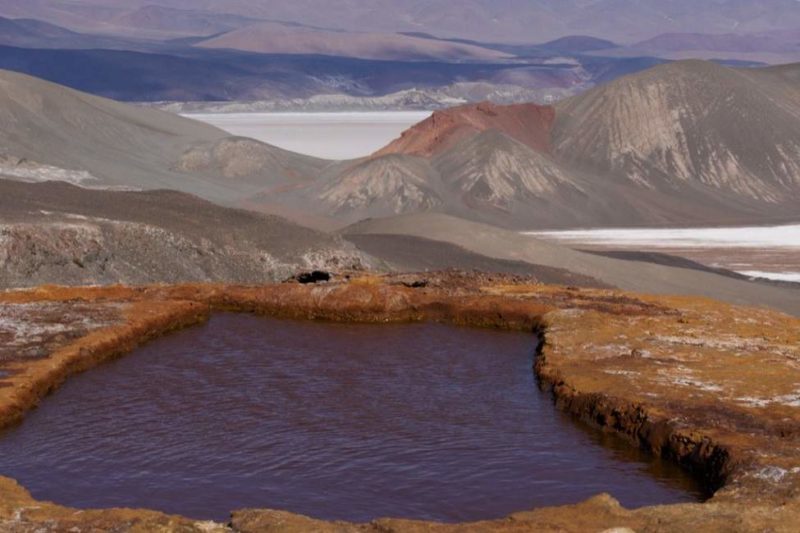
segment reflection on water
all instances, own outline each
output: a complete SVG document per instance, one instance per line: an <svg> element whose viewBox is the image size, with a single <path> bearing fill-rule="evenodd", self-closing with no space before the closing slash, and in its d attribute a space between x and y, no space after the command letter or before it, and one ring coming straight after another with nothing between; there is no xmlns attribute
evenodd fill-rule
<svg viewBox="0 0 800 533"><path fill-rule="evenodd" d="M699 488L679 470L625 446L599 447L600 433L578 425L554 408L549 397L536 387L532 370L535 338L528 334L465 329L433 324L389 325L344 325L286 321L226 313L201 326L153 342L132 355L73 378L29 416L23 424L0 437L0 474L16 478L37 497L76 507L144 506L200 518L226 519L230 510L249 506L284 509L321 518L361 521L387 516L457 521L493 518L539 506L571 503L608 491L628 506L698 500Z"/></svg>

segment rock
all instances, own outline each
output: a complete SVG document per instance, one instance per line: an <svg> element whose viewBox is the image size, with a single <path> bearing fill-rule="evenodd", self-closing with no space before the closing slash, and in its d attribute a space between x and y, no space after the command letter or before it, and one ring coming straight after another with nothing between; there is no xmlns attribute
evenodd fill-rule
<svg viewBox="0 0 800 533"><path fill-rule="evenodd" d="M317 270L309 272L305 272L298 274L293 279L302 284L306 284L323 282L327 282L331 280L331 275L329 272Z"/></svg>

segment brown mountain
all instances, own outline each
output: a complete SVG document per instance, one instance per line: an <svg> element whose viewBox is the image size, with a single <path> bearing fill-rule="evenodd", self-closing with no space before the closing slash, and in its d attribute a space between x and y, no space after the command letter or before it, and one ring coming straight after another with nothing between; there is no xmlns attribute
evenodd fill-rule
<svg viewBox="0 0 800 533"><path fill-rule="evenodd" d="M485 102L477 104L470 104L434 112L432 116L404 132L401 137L376 153L377 156L394 153L423 156L430 156L438 154L460 142L484 131L497 130L536 151L550 152L550 133L556 113L552 107L533 104L523 104L502 106Z"/></svg>

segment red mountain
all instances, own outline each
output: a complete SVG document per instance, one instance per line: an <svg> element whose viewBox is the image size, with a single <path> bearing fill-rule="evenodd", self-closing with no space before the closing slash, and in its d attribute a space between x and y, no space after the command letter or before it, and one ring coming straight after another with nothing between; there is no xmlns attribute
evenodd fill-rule
<svg viewBox="0 0 800 533"><path fill-rule="evenodd" d="M555 119L555 109L550 106L542 106L530 103L514 105L497 105L485 102L477 104L470 104L434 112L432 116L402 133L400 137L373 155L402 154L424 156L436 155L462 141L488 130L496 130L538 152L549 153L551 132Z"/></svg>

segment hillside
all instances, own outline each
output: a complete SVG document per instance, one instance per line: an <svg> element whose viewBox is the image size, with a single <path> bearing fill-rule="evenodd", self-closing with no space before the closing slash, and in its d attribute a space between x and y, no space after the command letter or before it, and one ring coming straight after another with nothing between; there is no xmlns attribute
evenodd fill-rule
<svg viewBox="0 0 800 533"><path fill-rule="evenodd" d="M391 153L424 156L436 155L462 141L484 131L496 130L536 150L546 152L550 149L550 132L555 116L554 108L532 104L523 104L502 106L484 102L477 104L469 104L434 112L432 116L407 130L396 140L375 154L379 156Z"/></svg>
<svg viewBox="0 0 800 533"><path fill-rule="evenodd" d="M0 145L6 154L59 167L85 170L94 175L99 184L134 186L159 185L156 177L146 178L138 173L134 176L124 175L134 167L166 170L188 144L202 140L208 141L224 137L225 133L213 127L155 110L137 108L75 91L34 78L6 71L0 71L0 120L7 125L0 133ZM145 181L139 183L134 180L141 177Z"/></svg>
<svg viewBox="0 0 800 533"><path fill-rule="evenodd" d="M796 315L800 313L800 291L794 288L776 287L752 282L692 268L683 268L648 262L617 259L582 252L535 239L519 233L436 213L423 213L376 220L367 220L344 229L344 235L355 242L364 242L373 253L384 253L388 257L397 257L396 247L402 250L405 240L410 237L427 241L419 249L435 249L439 243L444 251L453 246L482 257L503 261L518 261L543 267L559 269L625 290L645 292L651 294L700 295L736 304L769 306ZM378 237L382 237L381 248L374 242Z"/></svg>
<svg viewBox="0 0 800 533"><path fill-rule="evenodd" d="M522 64L505 61L397 60L371 60L337 56L286 54L256 54L242 51L175 46L140 49L131 44L127 50L107 49L49 49L0 46L0 68L24 73L93 94L126 101L217 102L271 100L286 102L321 95L325 98L331 96L378 97L415 88L436 95L440 90L473 101L485 98L516 102L535 96L540 99L550 95L569 95L594 84L594 78L638 71L647 65L638 60L586 58L587 68L583 68L579 62L552 63L538 57Z"/></svg>
<svg viewBox="0 0 800 533"><path fill-rule="evenodd" d="M49 23L34 19L0 17L0 46L7 46L19 48L63 50L76 49L128 49L133 50L154 48L155 43L107 35L80 33Z"/></svg>
<svg viewBox="0 0 800 533"><path fill-rule="evenodd" d="M133 10L123 12L112 18L110 22L115 27L126 33L151 36L210 36L234 30L260 21L256 19L242 16L191 9L176 9L171 7L149 4Z"/></svg>
<svg viewBox="0 0 800 533"><path fill-rule="evenodd" d="M661 191L680 201L701 195L712 204L728 203L731 213L750 207L775 214L792 212L791 201L800 195L800 107L796 98L800 93L800 88L747 71L739 71L700 61L687 61L660 66L636 75L625 77L560 103L557 107L557 119L554 131L554 149L560 160L592 173L605 174L616 180L622 179L642 191Z"/></svg>
<svg viewBox="0 0 800 533"><path fill-rule="evenodd" d="M198 281L221 281L245 283L259 283L282 280L299 270L313 268L350 268L364 266L368 258L337 237L298 226L277 217L221 207L192 196L172 191L126 192L89 190L62 183L29 184L6 180L0 174L0 288L28 286L50 283L67 284L156 283Z"/></svg>
<svg viewBox="0 0 800 533"><path fill-rule="evenodd" d="M79 38L80 34L67 30L51 24L29 19L12 19L0 17L0 44L9 46L30 47L39 47L48 41L56 43L50 46L64 46L64 43Z"/></svg>
<svg viewBox="0 0 800 533"><path fill-rule="evenodd" d="M606 55L617 56L649 55L669 59L695 58L700 59L726 59L761 62L771 64L787 63L800 60L800 31L794 28L755 32L736 32L732 31L718 32L673 32L660 34L643 41L616 48L610 48L599 52Z"/></svg>
<svg viewBox="0 0 800 533"><path fill-rule="evenodd" d="M324 162L283 151L256 141L237 138L211 126L158 110L136 107L82 93L24 75L0 71L0 122L7 126L0 131L0 171L27 180L63 179L63 175L73 176L67 180L89 187L135 189L167 188L195 194L212 201L231 204L269 187L303 178L302 169L314 174Z"/></svg>
<svg viewBox="0 0 800 533"><path fill-rule="evenodd" d="M567 227L760 223L796 220L800 185L800 89L794 81L798 68L732 69L699 60L664 65L623 78L548 107L531 104L504 106L488 104L467 105L438 111L366 160L328 168L313 185L290 192L292 206L313 206L314 214L331 217L339 224L365 218L433 211L512 228L563 228Z"/></svg>

